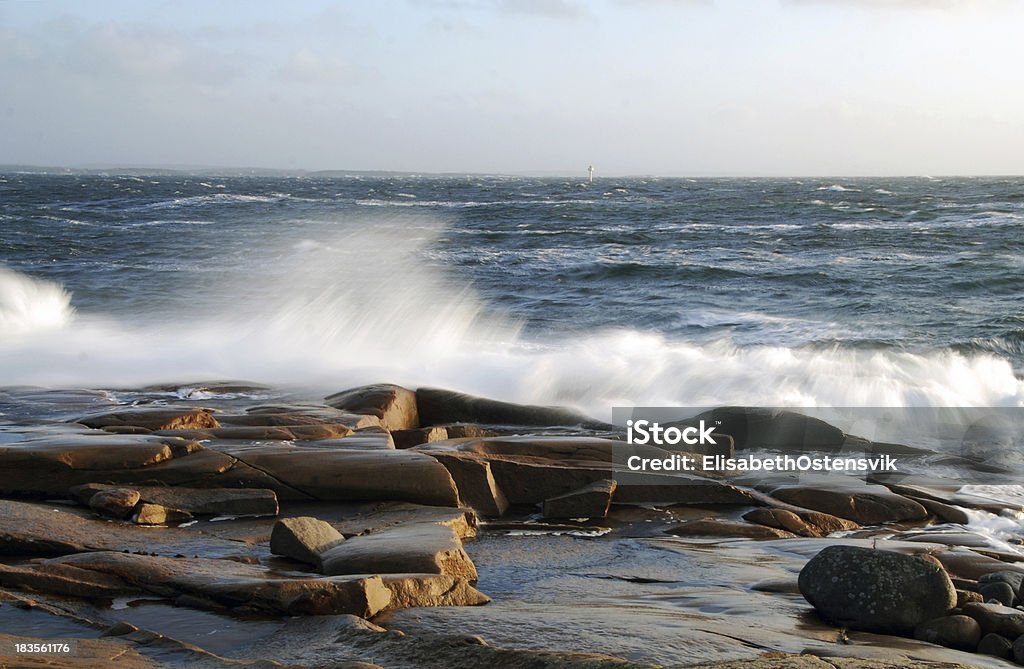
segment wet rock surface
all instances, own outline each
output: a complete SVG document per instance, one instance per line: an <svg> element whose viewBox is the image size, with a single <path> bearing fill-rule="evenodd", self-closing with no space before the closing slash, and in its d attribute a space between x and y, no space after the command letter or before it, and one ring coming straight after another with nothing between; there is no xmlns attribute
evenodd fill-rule
<svg viewBox="0 0 1024 669"><path fill-rule="evenodd" d="M342 391L325 400L259 388L256 401L238 384L199 384L185 392L166 388L125 391L4 391L6 415L38 418L0 427L0 622L5 639L79 638L82 655L66 665L17 658L21 666L481 667L628 667L632 666L845 667L999 666L1024 645L1020 610L983 601L1020 602L1024 555L1014 542L973 531L976 514L1011 513L1015 505L990 488L924 477L751 476L702 471L634 477L623 466L628 455L665 459L674 451L628 446L615 428L564 409L516 405L458 393L381 384ZM735 456L766 448L795 453L851 451L921 455L921 449L869 442L798 414L727 408L717 413ZM876 605L873 610L832 591L845 583ZM201 403L179 400L201 387Z"/></svg>

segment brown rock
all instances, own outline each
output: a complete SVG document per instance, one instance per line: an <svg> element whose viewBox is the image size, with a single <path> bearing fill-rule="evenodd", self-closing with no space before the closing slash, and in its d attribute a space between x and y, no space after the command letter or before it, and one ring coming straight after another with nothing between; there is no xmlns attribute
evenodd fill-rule
<svg viewBox="0 0 1024 669"><path fill-rule="evenodd" d="M819 528L809 523L795 513L782 509L772 509L758 508L744 514L743 518L752 523L785 530L799 536L810 537L821 537L826 535Z"/></svg>
<svg viewBox="0 0 1024 669"><path fill-rule="evenodd" d="M55 563L43 568L33 566L21 567L0 564L0 583L3 587L75 597L111 599L126 594L136 594L143 591L128 584L116 576L64 564Z"/></svg>
<svg viewBox="0 0 1024 669"><path fill-rule="evenodd" d="M689 521L664 531L675 536L699 536L733 538L764 539L777 539L796 538L795 534L779 529L762 525L715 519Z"/></svg>
<svg viewBox="0 0 1024 669"><path fill-rule="evenodd" d="M351 538L321 554L324 574L395 573L422 573L445 574L465 579L472 582L477 581L477 572L474 564L466 553L456 532L449 527L429 524L422 524L395 528Z"/></svg>
<svg viewBox="0 0 1024 669"><path fill-rule="evenodd" d="M88 504L93 511L100 515L118 519L128 518L141 498L137 490L121 487L112 487L97 492L90 497Z"/></svg>
<svg viewBox="0 0 1024 669"><path fill-rule="evenodd" d="M965 651L974 651L978 645L982 635L980 626L977 621L966 615L951 615L930 620L920 624L915 628L914 637L919 640Z"/></svg>
<svg viewBox="0 0 1024 669"><path fill-rule="evenodd" d="M979 592L957 589L956 592L957 598L956 607L962 609L967 603L974 602L984 602L984 598Z"/></svg>
<svg viewBox="0 0 1024 669"><path fill-rule="evenodd" d="M830 484L789 485L775 488L769 493L774 497L788 503L840 517L864 525L924 519L928 514L924 507L910 499L893 493L883 486L858 483L840 480L850 477L835 477Z"/></svg>
<svg viewBox="0 0 1024 669"><path fill-rule="evenodd" d="M220 426L210 409L162 407L158 408L135 408L90 415L74 421L93 428L132 426L150 430L199 429L216 428Z"/></svg>
<svg viewBox="0 0 1024 669"><path fill-rule="evenodd" d="M1013 642L1008 639L997 634L985 634L980 641L976 650L979 654L989 655L1009 660L1013 659Z"/></svg>
<svg viewBox="0 0 1024 669"><path fill-rule="evenodd" d="M322 553L344 541L344 537L332 526L328 523L313 517L297 517L278 520L273 527L270 543L271 552L319 567Z"/></svg>
<svg viewBox="0 0 1024 669"><path fill-rule="evenodd" d="M176 486L134 486L133 490L137 492L141 501L181 510L196 515L267 516L277 515L279 509L276 495L273 490L241 488L192 488ZM85 486L79 486L71 491L73 496L81 497L95 492L112 490L116 487L102 484L90 484Z"/></svg>
<svg viewBox="0 0 1024 669"><path fill-rule="evenodd" d="M546 427L561 426L581 426L594 429L608 429L612 427L571 410L560 407L546 407L514 404L445 390L430 388L418 388L415 394L421 424L427 426L454 423L469 423L473 424Z"/></svg>
<svg viewBox="0 0 1024 669"><path fill-rule="evenodd" d="M327 404L332 407L356 414L367 414L377 416L380 420L380 425L388 430L402 430L419 428L421 423L418 413L416 392L391 384L379 384L350 389L332 395L326 398Z"/></svg>
<svg viewBox="0 0 1024 669"><path fill-rule="evenodd" d="M1024 612L1017 609L995 604L969 602L963 608L964 614L977 620L984 634L994 633L1011 639L1015 639L1024 634Z"/></svg>
<svg viewBox="0 0 1024 669"><path fill-rule="evenodd" d="M908 499L912 499L920 504L932 515L944 522L967 525L970 519L967 514L961 508L923 497L907 496Z"/></svg>
<svg viewBox="0 0 1024 669"><path fill-rule="evenodd" d="M191 520L192 516L188 512L178 509L169 508L158 504L142 503L137 507L132 519L135 524L140 525L159 525L178 524Z"/></svg>
<svg viewBox="0 0 1024 669"><path fill-rule="evenodd" d="M455 606L473 606L485 604L492 600L475 588L465 579L443 574L382 574L381 579L391 591L392 595L388 610L395 609L422 607Z"/></svg>
<svg viewBox="0 0 1024 669"><path fill-rule="evenodd" d="M445 452L438 451L428 453L443 465L450 473L458 489L460 500L484 517L500 517L507 511L509 503L494 478L490 464L487 460L454 452Z"/></svg>
<svg viewBox="0 0 1024 669"><path fill-rule="evenodd" d="M184 594L189 605L218 605L233 608L238 607L281 615L322 615L348 613L364 617L372 616L390 604L390 592L378 576L344 576L327 578L298 574L271 572L261 566L242 564L232 561L195 558L167 558L109 552L100 552L75 555L46 561L37 567L44 570L54 564L67 565L117 577L132 587L164 597Z"/></svg>
<svg viewBox="0 0 1024 669"><path fill-rule="evenodd" d="M423 444L449 439L448 430L444 427L435 426L422 428L399 430L395 430L391 432L394 442L395 448L402 449L411 448Z"/></svg>
<svg viewBox="0 0 1024 669"><path fill-rule="evenodd" d="M218 445L223 451L291 488L316 499L336 501L362 501L395 500L435 506L459 506L458 492L451 476L442 464L427 455L409 450L379 449L347 449L343 450L271 445L257 447L241 446L234 448Z"/></svg>
<svg viewBox="0 0 1024 669"><path fill-rule="evenodd" d="M616 487L616 482L610 478L595 482L572 492L544 500L542 514L544 518L603 518L607 516Z"/></svg>
<svg viewBox="0 0 1024 669"><path fill-rule="evenodd" d="M91 551L118 551L123 550L171 555L241 556L250 552L244 543L219 539L194 530L169 527L156 532L147 531L132 525L113 523L93 517L84 517L68 510L55 508L50 505L4 500L0 500L0 554L22 556L50 556Z"/></svg>

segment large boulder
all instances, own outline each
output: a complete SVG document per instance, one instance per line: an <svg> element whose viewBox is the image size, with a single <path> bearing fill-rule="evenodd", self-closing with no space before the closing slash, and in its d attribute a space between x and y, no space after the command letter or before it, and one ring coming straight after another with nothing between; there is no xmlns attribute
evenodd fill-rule
<svg viewBox="0 0 1024 669"><path fill-rule="evenodd" d="M326 401L329 406L350 413L376 416L380 421L380 426L388 430L406 430L420 427L421 421L418 415L418 403L416 393L403 387L391 384L378 384L354 388L327 396Z"/></svg>
<svg viewBox="0 0 1024 669"><path fill-rule="evenodd" d="M907 634L922 623L953 608L957 600L954 586L945 571L935 563L921 558L884 550L875 550L854 546L837 545L826 547L807 563L801 571L798 580L800 591L822 618L832 623L860 630L884 633Z"/></svg>
<svg viewBox="0 0 1024 669"><path fill-rule="evenodd" d="M588 429L609 430L612 426L592 419L582 414L566 408L523 405L468 395L449 390L430 388L419 388L415 393L420 422L424 426L439 425L451 423L471 423L484 425L545 427L580 426Z"/></svg>
<svg viewBox="0 0 1024 669"><path fill-rule="evenodd" d="M716 431L732 436L736 449L756 449L761 448L791 452L814 451L833 451L842 448L847 439L843 431L821 420L791 411L746 407L719 407L686 420L665 424L681 427L699 424L700 420L716 425Z"/></svg>

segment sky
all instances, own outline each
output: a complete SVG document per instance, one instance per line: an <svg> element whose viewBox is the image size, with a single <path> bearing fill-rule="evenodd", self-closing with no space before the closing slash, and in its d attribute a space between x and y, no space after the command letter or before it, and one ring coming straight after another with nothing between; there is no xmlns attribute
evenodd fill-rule
<svg viewBox="0 0 1024 669"><path fill-rule="evenodd" d="M195 166L504 173L584 173L591 163L599 175L877 175L1024 174L1024 2L1017 0L487 0L127 1L0 0L0 164L83 166Z"/></svg>

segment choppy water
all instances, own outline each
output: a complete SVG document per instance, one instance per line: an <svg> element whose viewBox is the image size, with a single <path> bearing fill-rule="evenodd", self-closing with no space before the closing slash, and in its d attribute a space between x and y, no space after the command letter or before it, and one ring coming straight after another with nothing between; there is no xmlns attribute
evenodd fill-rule
<svg viewBox="0 0 1024 669"><path fill-rule="evenodd" d="M1020 406L1024 401L1024 179L599 179L593 184L561 179L462 177L332 177L246 178L0 174L0 364L4 384L102 385L226 378L330 388L366 381L445 385L514 400L573 404L604 417L615 404L964 405Z"/></svg>

